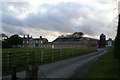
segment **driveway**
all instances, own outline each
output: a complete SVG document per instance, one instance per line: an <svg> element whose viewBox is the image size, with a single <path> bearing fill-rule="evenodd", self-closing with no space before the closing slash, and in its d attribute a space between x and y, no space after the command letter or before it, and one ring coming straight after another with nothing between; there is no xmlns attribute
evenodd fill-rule
<svg viewBox="0 0 120 80"><path fill-rule="evenodd" d="M107 51L103 49L99 49L97 50L99 51L88 54L84 55L71 58L62 60L55 62L50 63L40 66L39 65L39 70L38 72L39 78L70 78L74 73L75 75L75 73L78 68L82 68L82 66L88 64L92 61L96 59L106 53L107 53ZM24 71L17 73L17 77L21 78L25 78L26 74L26 72ZM3 76L3 78L9 78L12 76L8 75L7 76Z"/></svg>

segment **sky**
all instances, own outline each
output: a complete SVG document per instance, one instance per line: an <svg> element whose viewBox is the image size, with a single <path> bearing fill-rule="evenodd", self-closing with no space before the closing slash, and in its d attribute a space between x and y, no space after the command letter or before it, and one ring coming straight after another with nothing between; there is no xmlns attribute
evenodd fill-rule
<svg viewBox="0 0 120 80"><path fill-rule="evenodd" d="M34 36L32 37L37 37L42 36L46 38L50 41L52 41L58 37L58 36L63 35L71 34L75 32L83 32L84 34L84 36L95 38L99 38L99 36L102 32L103 33L108 37L106 38L110 38L114 39L116 34L117 18L118 13L117 8L117 1L115 0L19 0L5 0L0 3L0 12L1 18L0 23L2 26L0 32L0 33L4 33L8 35L17 34L21 35L26 35L28 34Z"/></svg>

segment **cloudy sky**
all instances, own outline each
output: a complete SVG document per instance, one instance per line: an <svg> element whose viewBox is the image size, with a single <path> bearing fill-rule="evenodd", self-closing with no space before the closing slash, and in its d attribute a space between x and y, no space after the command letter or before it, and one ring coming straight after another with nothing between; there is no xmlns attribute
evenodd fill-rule
<svg viewBox="0 0 120 80"><path fill-rule="evenodd" d="M2 29L0 32L1 33L6 33L7 35L16 34L24 35L25 33L26 35L28 34L32 35L34 37L39 37L40 35L44 37L48 38L49 41L51 41L58 37L58 36L63 35L69 34L78 31L83 32L85 36L88 36L96 38L102 33L106 34L107 38L111 37L112 38L114 39L116 32L116 17L118 13L117 12L117 2L116 0L32 0L26 1L28 0L16 1L14 0L10 2L8 0L4 0L4 2L0 3L0 6L2 3L2 6L0 8L1 21L0 24L2 24Z"/></svg>

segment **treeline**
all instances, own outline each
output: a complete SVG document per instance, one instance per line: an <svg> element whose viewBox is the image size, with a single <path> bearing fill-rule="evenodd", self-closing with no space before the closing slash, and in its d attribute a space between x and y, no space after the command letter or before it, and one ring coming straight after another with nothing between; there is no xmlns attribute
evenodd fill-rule
<svg viewBox="0 0 120 80"><path fill-rule="evenodd" d="M8 36L4 34L1 34L2 38L2 48L7 48L20 47L22 46L22 43L23 39L17 34L11 35L8 39Z"/></svg>

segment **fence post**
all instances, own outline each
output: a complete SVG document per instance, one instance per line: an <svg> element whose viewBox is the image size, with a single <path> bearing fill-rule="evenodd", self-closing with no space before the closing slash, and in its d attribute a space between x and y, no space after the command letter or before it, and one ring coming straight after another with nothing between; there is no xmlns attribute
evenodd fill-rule
<svg viewBox="0 0 120 80"><path fill-rule="evenodd" d="M60 50L60 59L62 59L62 47Z"/></svg>
<svg viewBox="0 0 120 80"><path fill-rule="evenodd" d="M28 53L26 51L26 63L28 66Z"/></svg>
<svg viewBox="0 0 120 80"><path fill-rule="evenodd" d="M30 54L27 50L27 56L26 54L27 58L27 65L31 64L30 63L30 61L29 57L30 59Z"/></svg>
<svg viewBox="0 0 120 80"><path fill-rule="evenodd" d="M8 53L8 63L9 67L8 65L9 69L11 69L11 54L13 54L8 52L7 55Z"/></svg>
<svg viewBox="0 0 120 80"><path fill-rule="evenodd" d="M16 66L12 66L11 69L11 80L17 80L18 79L16 70Z"/></svg>
<svg viewBox="0 0 120 80"><path fill-rule="evenodd" d="M35 55L35 52L33 50L32 60L33 58L32 63L33 65L35 61L34 62L35 58L34 59Z"/></svg>
<svg viewBox="0 0 120 80"><path fill-rule="evenodd" d="M43 63L43 48L41 51L41 63Z"/></svg>
<svg viewBox="0 0 120 80"><path fill-rule="evenodd" d="M38 80L38 66L34 65L29 65L28 67L27 65L26 74L26 80Z"/></svg>
<svg viewBox="0 0 120 80"><path fill-rule="evenodd" d="M52 62L54 60L53 49L52 47Z"/></svg>

